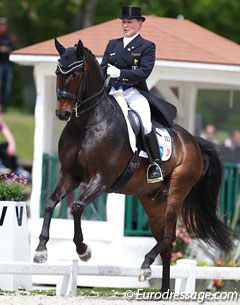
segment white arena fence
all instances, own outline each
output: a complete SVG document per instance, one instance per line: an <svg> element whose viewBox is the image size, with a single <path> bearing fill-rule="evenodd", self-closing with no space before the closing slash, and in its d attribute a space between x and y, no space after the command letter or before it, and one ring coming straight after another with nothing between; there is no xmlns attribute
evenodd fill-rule
<svg viewBox="0 0 240 305"><path fill-rule="evenodd" d="M60 276L56 282L56 295L64 295L69 294L76 297L77 291L77 279L78 275L128 277L138 277L139 273L139 267L120 266L108 265L79 265L78 260L74 260L68 263L64 263L51 264L49 263L39 264L27 262L18 262L0 261L0 275L51 275ZM196 279L209 279L240 280L240 267L198 267L195 260L185 259L177 260L177 266L171 266L170 278L175 279L175 293L183 293L190 294L195 292ZM156 265L152 265L152 278L162 278L162 266Z"/></svg>

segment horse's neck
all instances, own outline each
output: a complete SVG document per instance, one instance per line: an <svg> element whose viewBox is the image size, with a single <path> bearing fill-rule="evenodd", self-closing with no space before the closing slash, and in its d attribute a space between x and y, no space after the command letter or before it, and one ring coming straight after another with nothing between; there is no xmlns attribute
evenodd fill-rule
<svg viewBox="0 0 240 305"><path fill-rule="evenodd" d="M114 116L122 115L120 108L115 101L113 101L105 91L101 91L104 89L104 79L102 71L96 59L90 51L86 48L86 59L87 81L87 85L84 97L86 99L93 97L93 100L91 100L92 105L96 105L84 112L84 115L81 115L81 107L79 108L80 112L79 118L74 115L71 120L73 125L78 128L90 128L99 124L104 123L108 124L112 119L116 120L116 126L118 121L118 119Z"/></svg>
<svg viewBox="0 0 240 305"><path fill-rule="evenodd" d="M103 74L102 73L101 69L97 61L93 55L87 50L86 56L87 66L87 85L85 94L85 98L88 98L95 95L96 94L101 90L104 84Z"/></svg>
<svg viewBox="0 0 240 305"><path fill-rule="evenodd" d="M68 122L71 122L72 127L79 129L86 129L91 128L100 124L104 124L106 121L106 125L107 123L114 113L116 113L116 106L113 102L108 95L108 94L103 92L104 96L100 95L100 101L98 97L94 102L96 105L87 109L82 109L80 106L79 110L80 110L77 116L75 111L72 115L72 119Z"/></svg>
<svg viewBox="0 0 240 305"><path fill-rule="evenodd" d="M81 130L85 130L96 127L99 125L103 126L105 124L110 128L114 128L113 125L119 126L124 118L121 110L119 106L115 100L111 98L106 92L103 97L99 104L84 112L80 112L78 117L74 112L70 121L69 122L71 126L75 129Z"/></svg>

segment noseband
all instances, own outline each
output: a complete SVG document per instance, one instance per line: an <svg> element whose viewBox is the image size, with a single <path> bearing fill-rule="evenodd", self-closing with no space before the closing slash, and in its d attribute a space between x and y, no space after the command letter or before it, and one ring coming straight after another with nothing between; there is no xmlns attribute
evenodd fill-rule
<svg viewBox="0 0 240 305"><path fill-rule="evenodd" d="M100 91L85 99L83 99L83 94L86 88L87 84L87 76L86 69L84 66L84 62L83 60L72 64L67 68L69 69L63 69L60 63L59 63L57 67L56 74L60 74L65 75L69 74L76 70L82 70L83 74L80 86L77 94L72 93L66 90L65 89L61 90L57 87L57 99L69 99L75 102L75 107L74 105L73 110L75 110L75 115L77 118L81 114L98 105L102 100L104 95L95 103L86 108L80 112L78 112L79 107L84 105L91 100L99 96L103 93L105 88L104 85Z"/></svg>

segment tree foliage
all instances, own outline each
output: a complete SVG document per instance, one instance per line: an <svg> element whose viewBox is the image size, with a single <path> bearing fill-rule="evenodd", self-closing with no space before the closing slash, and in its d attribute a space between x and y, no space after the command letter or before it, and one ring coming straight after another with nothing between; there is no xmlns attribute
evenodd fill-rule
<svg viewBox="0 0 240 305"><path fill-rule="evenodd" d="M81 28L119 17L122 6L131 5L141 6L144 14L175 18L179 15L183 15L185 18L239 43L240 41L240 24L238 21L238 16L240 9L240 0L219 0L215 1L209 0L196 0L192 1L186 0L163 0L159 1L153 0L144 1L140 0L131 1L121 0L110 1L104 0L54 0L50 1L46 0L2 0L0 3L0 15L8 17L10 22L11 29L17 34L19 46L24 46L65 34Z"/></svg>

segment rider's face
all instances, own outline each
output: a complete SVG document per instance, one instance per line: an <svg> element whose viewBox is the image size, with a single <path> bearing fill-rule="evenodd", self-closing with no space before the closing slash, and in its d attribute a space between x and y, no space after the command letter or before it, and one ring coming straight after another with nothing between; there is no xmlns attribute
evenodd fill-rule
<svg viewBox="0 0 240 305"><path fill-rule="evenodd" d="M132 19L122 19L122 23L123 35L126 37L131 37L138 33L142 26L142 20Z"/></svg>

